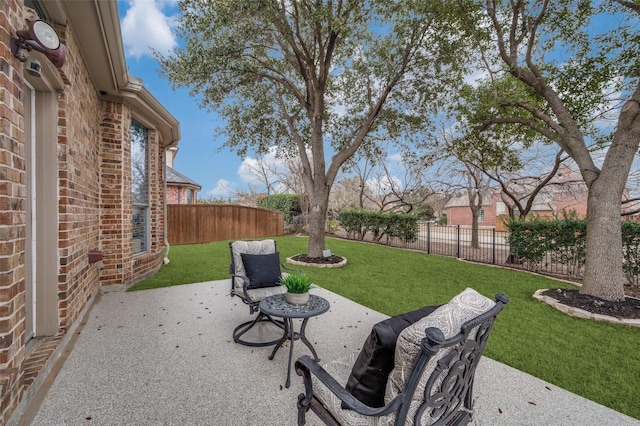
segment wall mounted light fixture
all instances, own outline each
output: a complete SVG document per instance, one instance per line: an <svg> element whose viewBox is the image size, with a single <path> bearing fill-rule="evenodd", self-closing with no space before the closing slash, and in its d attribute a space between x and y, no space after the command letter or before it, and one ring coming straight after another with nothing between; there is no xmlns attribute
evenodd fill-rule
<svg viewBox="0 0 640 426"><path fill-rule="evenodd" d="M16 36L11 35L11 46L12 54L22 62L26 61L28 57L21 51L24 49L28 51L35 50L44 54L58 69L63 66L66 56L67 50L65 45L61 43L55 30L43 20L34 20L29 23L29 28L24 30L16 30Z"/></svg>

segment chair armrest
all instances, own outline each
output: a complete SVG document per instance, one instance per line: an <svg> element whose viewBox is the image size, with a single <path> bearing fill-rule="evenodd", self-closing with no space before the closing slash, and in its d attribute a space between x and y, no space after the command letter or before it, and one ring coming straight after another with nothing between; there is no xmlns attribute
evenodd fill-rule
<svg viewBox="0 0 640 426"><path fill-rule="evenodd" d="M247 300L251 302L256 302L249 295L248 291L248 287L250 283L250 281L248 277L243 275L239 275L232 273L231 272L232 280L236 278L240 279L244 282L242 287L244 295Z"/></svg>
<svg viewBox="0 0 640 426"><path fill-rule="evenodd" d="M335 380L321 365L308 355L304 355L297 360L295 364L295 369L297 374L303 377L305 389L305 393L298 396L298 405L308 406L313 396L313 388L311 378L311 373L318 379L334 394L343 402L343 406L367 416L383 416L396 411L402 402L402 394L393 399L390 403L382 407L373 408L366 405L357 399Z"/></svg>
<svg viewBox="0 0 640 426"><path fill-rule="evenodd" d="M285 270L294 272L300 274L302 273L302 270L292 268L287 266L282 262L280 262L281 266L281 269L285 269Z"/></svg>

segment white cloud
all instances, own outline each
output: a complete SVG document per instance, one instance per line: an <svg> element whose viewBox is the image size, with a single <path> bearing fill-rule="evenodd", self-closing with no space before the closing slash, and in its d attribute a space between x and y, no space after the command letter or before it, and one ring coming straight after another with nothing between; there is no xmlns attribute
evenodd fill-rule
<svg viewBox="0 0 640 426"><path fill-rule="evenodd" d="M608 86L603 89L603 98L602 103L598 109L603 112L602 115L595 120L596 127L602 130L610 131L614 131L617 123L622 105L623 94L619 87L622 85L622 81L620 77L611 79Z"/></svg>
<svg viewBox="0 0 640 426"><path fill-rule="evenodd" d="M389 193L394 188L398 189L402 187L402 181L398 178L394 176L381 176L383 177L378 177L367 180L366 184L372 191L376 195L381 195Z"/></svg>
<svg viewBox="0 0 640 426"><path fill-rule="evenodd" d="M243 160L237 171L238 175L242 181L250 185L254 185L265 186L265 177L271 184L279 179L278 175L282 175L287 169L285 162L282 158L277 158L277 147L271 147L268 152L260 159L248 157Z"/></svg>
<svg viewBox="0 0 640 426"><path fill-rule="evenodd" d="M241 180L246 183L251 184L262 183L255 174L259 166L259 163L257 159L249 157L246 157L242 162L237 171L237 173Z"/></svg>
<svg viewBox="0 0 640 426"><path fill-rule="evenodd" d="M402 163L403 162L402 155L401 153L396 153L388 156L389 161L392 162Z"/></svg>
<svg viewBox="0 0 640 426"><path fill-rule="evenodd" d="M224 179L219 179L216 183L215 187L212 190L208 191L208 195L215 198L220 197L230 197L234 193L234 189L236 185L234 183Z"/></svg>
<svg viewBox="0 0 640 426"><path fill-rule="evenodd" d="M176 0L128 0L129 7L121 23L124 44L127 55L138 59L145 55L152 56L151 48L165 54L178 45L170 29L175 26L175 18L162 12L167 7L175 5Z"/></svg>
<svg viewBox="0 0 640 426"><path fill-rule="evenodd" d="M489 72L485 69L481 68L476 68L471 70L471 72L467 73L464 78L464 82L475 88L479 87L481 82L488 80L490 76Z"/></svg>

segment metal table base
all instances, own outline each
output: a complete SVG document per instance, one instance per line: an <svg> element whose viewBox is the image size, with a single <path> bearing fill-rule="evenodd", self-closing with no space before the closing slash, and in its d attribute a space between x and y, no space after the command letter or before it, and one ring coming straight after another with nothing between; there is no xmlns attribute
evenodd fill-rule
<svg viewBox="0 0 640 426"><path fill-rule="evenodd" d="M289 339L290 343L289 354L285 387L290 387L291 366L292 362L294 341L299 339L308 347L316 361L320 361L316 352L312 344L306 337L306 328L309 318L320 315L328 311L330 305L327 300L319 296L311 295L308 303L304 305L292 305L286 302L286 297L283 293L265 298L260 303L260 310L267 315L282 318L284 323L284 333L282 337L276 344L268 360L273 360L278 349ZM299 332L294 331L293 319L303 319Z"/></svg>

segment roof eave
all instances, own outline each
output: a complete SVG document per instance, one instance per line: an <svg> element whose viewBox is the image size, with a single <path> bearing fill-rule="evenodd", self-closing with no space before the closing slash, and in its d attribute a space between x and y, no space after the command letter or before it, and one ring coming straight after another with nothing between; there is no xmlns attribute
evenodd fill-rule
<svg viewBox="0 0 640 426"><path fill-rule="evenodd" d="M129 75L126 63L117 4L115 0L86 0L69 2L63 1L57 2L61 7L75 33L80 53L84 59L95 88L102 99L122 102L146 119L146 125L156 128L160 134L160 141L164 149L177 145L180 138L179 121L142 85L142 80Z"/></svg>

